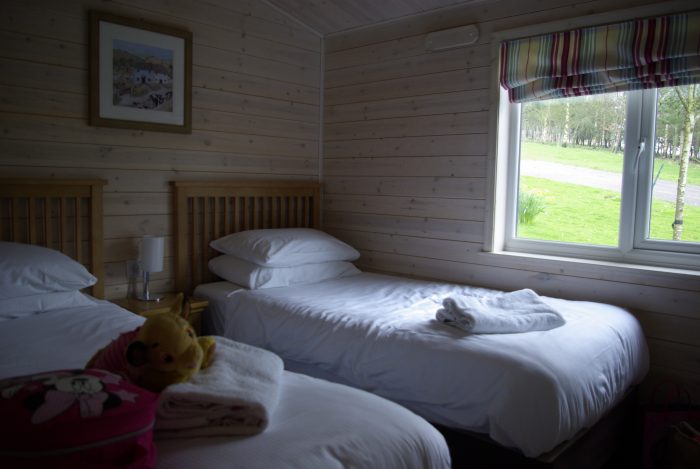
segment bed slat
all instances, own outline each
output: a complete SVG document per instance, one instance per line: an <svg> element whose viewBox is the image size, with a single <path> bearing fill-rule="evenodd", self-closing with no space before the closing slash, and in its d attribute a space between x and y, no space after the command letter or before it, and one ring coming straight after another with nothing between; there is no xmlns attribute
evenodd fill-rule
<svg viewBox="0 0 700 469"><path fill-rule="evenodd" d="M52 199L47 199L43 205L44 211L43 215L44 219L44 246L51 248L52 246L52 231L51 205Z"/></svg>
<svg viewBox="0 0 700 469"><path fill-rule="evenodd" d="M208 273L208 260L209 258L208 253L209 251L208 240L211 236L210 229L210 209L211 211L210 203L213 198L211 197L202 197L203 209L203 223L201 241L201 249L202 251L200 256L201 266L201 271L200 281L205 281Z"/></svg>
<svg viewBox="0 0 700 469"><path fill-rule="evenodd" d="M12 241L20 242L21 236L20 229L21 223L19 215L20 210L19 205L19 199L12 199L12 237L13 235Z"/></svg>
<svg viewBox="0 0 700 469"><path fill-rule="evenodd" d="M67 221L67 201L65 197L61 197L60 200L60 245L59 249L63 252L67 252L67 238L68 240L67 230L68 226Z"/></svg>
<svg viewBox="0 0 700 469"><path fill-rule="evenodd" d="M199 278L198 273L197 252L197 248L198 226L200 225L199 218L199 211L200 199L192 199L193 207L192 225L191 240L191 259L190 259L192 271L193 281L197 281Z"/></svg>
<svg viewBox="0 0 700 469"><path fill-rule="evenodd" d="M81 198L76 198L74 202L75 206L74 217L74 226L75 234L74 239L75 259L81 262L83 261L82 256L82 246L81 219Z"/></svg>

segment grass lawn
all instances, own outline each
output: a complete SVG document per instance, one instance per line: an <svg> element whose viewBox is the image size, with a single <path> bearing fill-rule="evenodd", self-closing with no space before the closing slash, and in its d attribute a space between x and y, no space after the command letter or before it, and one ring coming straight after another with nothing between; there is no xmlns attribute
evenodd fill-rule
<svg viewBox="0 0 700 469"><path fill-rule="evenodd" d="M619 173L622 173L623 158L622 153L613 153L607 150L572 147L565 148L554 144L546 144L524 141L522 145L522 155L523 159L543 160L563 164ZM678 177L679 165L669 160L657 160L657 165L664 163L660 179L677 182ZM691 162L688 174L688 184L700 185L700 165Z"/></svg>
<svg viewBox="0 0 700 469"><path fill-rule="evenodd" d="M561 183L546 179L523 176L521 180L523 190L536 192L544 196L546 201L545 211L537 216L530 225L518 224L518 236L523 238L603 245L616 246L618 242L618 231L620 207L620 195L612 191L571 184ZM671 224L674 217L674 203L660 201L653 204L651 234L652 238L670 240L672 236ZM700 207L686 205L685 209L683 241L700 242Z"/></svg>

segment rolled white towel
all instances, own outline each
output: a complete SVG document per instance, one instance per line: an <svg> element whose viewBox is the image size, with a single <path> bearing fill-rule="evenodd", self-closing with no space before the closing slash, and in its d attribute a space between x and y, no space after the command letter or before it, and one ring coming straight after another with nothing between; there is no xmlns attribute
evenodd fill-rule
<svg viewBox="0 0 700 469"><path fill-rule="evenodd" d="M278 356L271 352L222 337L215 337L216 347L211 365L195 374L189 381L169 386L160 394L155 427L157 438L179 438L203 436L248 435L260 433L267 427L270 415L278 403L280 382L283 370L283 362Z"/></svg>
<svg viewBox="0 0 700 469"><path fill-rule="evenodd" d="M529 289L525 289L507 293L498 293L481 297L467 296L448 297L443 299L443 308L439 309L436 314L437 320L475 334L504 333L514 333L549 330L563 325L566 321L561 314L546 303L533 291Z"/></svg>

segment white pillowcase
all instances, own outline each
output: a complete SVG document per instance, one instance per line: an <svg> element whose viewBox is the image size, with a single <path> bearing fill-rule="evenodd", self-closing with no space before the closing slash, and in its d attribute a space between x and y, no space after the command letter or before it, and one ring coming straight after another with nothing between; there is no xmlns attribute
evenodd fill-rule
<svg viewBox="0 0 700 469"><path fill-rule="evenodd" d="M8 242L0 242L0 299L12 298L61 291L74 291L94 285L98 281L85 267L60 252L39 246Z"/></svg>
<svg viewBox="0 0 700 469"><path fill-rule="evenodd" d="M41 313L57 309L82 306L93 306L97 303L89 297L76 290L69 291L46 293L6 299L0 299L0 320L19 318L25 316Z"/></svg>
<svg viewBox="0 0 700 469"><path fill-rule="evenodd" d="M279 229L248 230L231 234L213 241L209 244L213 249L224 254L234 255L240 258L265 267L288 267L300 265L333 261L353 261L360 257L359 252L352 247L330 235L318 230L307 228L287 228Z"/></svg>
<svg viewBox="0 0 700 469"><path fill-rule="evenodd" d="M302 265L291 267L263 267L231 255L221 255L210 260L208 265L211 272L224 279L236 284L252 289L260 289L314 283L326 280L358 274L360 271L351 263L343 261L336 261Z"/></svg>

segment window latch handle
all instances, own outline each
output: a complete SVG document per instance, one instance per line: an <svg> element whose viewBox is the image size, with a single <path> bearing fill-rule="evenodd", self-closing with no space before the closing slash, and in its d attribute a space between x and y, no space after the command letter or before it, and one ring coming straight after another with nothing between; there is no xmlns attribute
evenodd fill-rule
<svg viewBox="0 0 700 469"><path fill-rule="evenodd" d="M646 143L646 139L642 138L639 142L634 162L634 173L637 173L638 171L639 162L641 155L645 149Z"/></svg>

